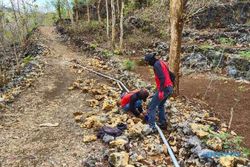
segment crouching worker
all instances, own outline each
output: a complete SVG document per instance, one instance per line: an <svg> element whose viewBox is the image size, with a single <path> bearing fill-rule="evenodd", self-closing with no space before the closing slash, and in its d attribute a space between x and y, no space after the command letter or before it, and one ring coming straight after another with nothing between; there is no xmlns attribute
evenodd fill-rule
<svg viewBox="0 0 250 167"><path fill-rule="evenodd" d="M121 98L120 104L122 108L125 112L129 112L128 111L132 113L137 117L144 119L145 113L143 111L142 105L142 101L144 101L144 103L149 95L148 91L144 89L140 89L142 90L137 90L127 93L123 94Z"/></svg>

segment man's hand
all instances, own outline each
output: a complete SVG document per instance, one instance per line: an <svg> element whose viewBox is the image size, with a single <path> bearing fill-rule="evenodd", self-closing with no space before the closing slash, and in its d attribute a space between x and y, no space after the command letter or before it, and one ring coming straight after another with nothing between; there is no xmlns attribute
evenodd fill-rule
<svg viewBox="0 0 250 167"><path fill-rule="evenodd" d="M161 100L163 100L164 96L164 92L163 91L159 91L158 94L158 98Z"/></svg>

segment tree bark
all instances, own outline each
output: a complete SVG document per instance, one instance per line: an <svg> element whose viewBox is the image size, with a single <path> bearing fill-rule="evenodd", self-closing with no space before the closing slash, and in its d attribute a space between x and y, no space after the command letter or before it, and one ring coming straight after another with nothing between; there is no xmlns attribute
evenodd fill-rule
<svg viewBox="0 0 250 167"><path fill-rule="evenodd" d="M13 12L15 20L16 25L17 27L15 29L16 32L14 33L18 34L18 37L20 43L22 40L22 38L20 34L19 33L20 28L17 16L14 3L13 0L10 0Z"/></svg>
<svg viewBox="0 0 250 167"><path fill-rule="evenodd" d="M100 9L101 0L98 0L97 8L98 20L100 22L101 22Z"/></svg>
<svg viewBox="0 0 250 167"><path fill-rule="evenodd" d="M109 38L109 13L108 0L106 0L106 28L107 34L107 38Z"/></svg>
<svg viewBox="0 0 250 167"><path fill-rule="evenodd" d="M181 44L183 25L183 0L170 0L170 16L171 32L170 51L170 58L169 63L170 61L170 68L174 73L176 76L175 86L174 91L175 89L175 95L179 95L179 75L180 77L179 70L180 60L181 48Z"/></svg>
<svg viewBox="0 0 250 167"><path fill-rule="evenodd" d="M73 14L71 10L70 5L68 0L65 0L65 1L67 8L68 13L71 21L71 24L74 25L74 21Z"/></svg>
<svg viewBox="0 0 250 167"><path fill-rule="evenodd" d="M61 0L57 0L57 10L60 21L62 19L61 6Z"/></svg>
<svg viewBox="0 0 250 167"><path fill-rule="evenodd" d="M75 19L76 23L78 23L79 17L79 13L78 4L78 0L74 0L75 8Z"/></svg>
<svg viewBox="0 0 250 167"><path fill-rule="evenodd" d="M88 24L90 21L90 15L89 2L87 2L87 18Z"/></svg>
<svg viewBox="0 0 250 167"><path fill-rule="evenodd" d="M25 16L24 22L27 33L29 32L28 23L28 15L27 17L28 14L24 0L22 0L22 3Z"/></svg>
<svg viewBox="0 0 250 167"><path fill-rule="evenodd" d="M111 40L113 51L115 48L115 35L116 33L115 28L116 20L115 11L115 7L114 0L111 0L111 8L112 12L111 10L112 14L112 29Z"/></svg>
<svg viewBox="0 0 250 167"><path fill-rule="evenodd" d="M120 12L119 14L120 11L119 0L116 0L117 4L116 2L117 10L117 14L119 18Z"/></svg>
<svg viewBox="0 0 250 167"><path fill-rule="evenodd" d="M120 51L124 50L123 49L123 19L124 5L124 0L121 0L121 4L120 17L120 44L119 42L120 46Z"/></svg>

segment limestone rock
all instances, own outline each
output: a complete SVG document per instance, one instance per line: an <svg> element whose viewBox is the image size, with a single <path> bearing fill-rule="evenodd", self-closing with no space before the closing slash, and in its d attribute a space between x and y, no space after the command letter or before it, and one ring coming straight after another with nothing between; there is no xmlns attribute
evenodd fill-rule
<svg viewBox="0 0 250 167"><path fill-rule="evenodd" d="M91 116L87 118L86 117L85 122L80 126L84 128L89 128L87 129L92 128L99 128L103 126L102 122L101 121L100 117L96 116Z"/></svg>
<svg viewBox="0 0 250 167"><path fill-rule="evenodd" d="M104 135L102 140L106 143L108 143L113 140L114 140L114 137L106 134Z"/></svg>
<svg viewBox="0 0 250 167"><path fill-rule="evenodd" d="M220 165L223 167L234 167L235 161L235 157L229 156L224 156L226 157L221 157L219 160Z"/></svg>
<svg viewBox="0 0 250 167"><path fill-rule="evenodd" d="M135 124L131 127L129 127L128 132L128 136L131 137L135 137L143 135L142 134L143 128L144 130L144 126L141 122L137 122L139 123Z"/></svg>
<svg viewBox="0 0 250 167"><path fill-rule="evenodd" d="M75 121L78 122L82 122L82 115L79 115L75 116Z"/></svg>
<svg viewBox="0 0 250 167"><path fill-rule="evenodd" d="M129 154L123 151L122 152L118 152L112 153L109 157L109 164L115 167L123 167L127 165L128 165L129 158Z"/></svg>
<svg viewBox="0 0 250 167"><path fill-rule="evenodd" d="M207 132L209 128L210 127L205 125L193 123L191 124L190 125L190 126L192 130L193 134L194 132L198 137L203 138L209 135L209 133Z"/></svg>
<svg viewBox="0 0 250 167"><path fill-rule="evenodd" d="M215 117L209 117L205 120L211 121L217 123L221 122L219 121L221 120Z"/></svg>
<svg viewBox="0 0 250 167"><path fill-rule="evenodd" d="M97 139L96 135L86 135L85 137L84 135L83 142L87 143L88 142L96 141Z"/></svg>
<svg viewBox="0 0 250 167"><path fill-rule="evenodd" d="M109 111L111 111L114 107L115 109L116 103L114 100L110 99L106 99L103 103L102 110Z"/></svg>
<svg viewBox="0 0 250 167"><path fill-rule="evenodd" d="M86 100L88 103L90 107L95 107L99 105L99 101L95 99L89 99L91 100Z"/></svg>
<svg viewBox="0 0 250 167"><path fill-rule="evenodd" d="M212 149L217 151L221 151L222 149L223 144L221 139L219 138L211 138L213 139L209 139L206 143L208 147Z"/></svg>
<svg viewBox="0 0 250 167"><path fill-rule="evenodd" d="M115 139L115 140L110 142L110 146L113 147L123 148L125 144L126 144L129 142L123 139Z"/></svg>

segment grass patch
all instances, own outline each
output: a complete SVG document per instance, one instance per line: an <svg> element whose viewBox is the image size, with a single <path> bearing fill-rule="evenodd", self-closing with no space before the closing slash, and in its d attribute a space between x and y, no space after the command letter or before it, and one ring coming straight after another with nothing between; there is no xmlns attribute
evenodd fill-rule
<svg viewBox="0 0 250 167"><path fill-rule="evenodd" d="M123 68L126 70L131 71L135 69L135 62L130 60L125 60L123 63Z"/></svg>
<svg viewBox="0 0 250 167"><path fill-rule="evenodd" d="M29 55L27 56L23 59L23 64L26 65L30 63L31 60L32 62L33 58L31 55Z"/></svg>
<svg viewBox="0 0 250 167"><path fill-rule="evenodd" d="M207 51L214 48L211 44L207 43L205 43L201 45L200 44L199 48L204 51Z"/></svg>
<svg viewBox="0 0 250 167"><path fill-rule="evenodd" d="M239 55L242 57L250 59L250 50L246 51L243 51L239 52Z"/></svg>
<svg viewBox="0 0 250 167"><path fill-rule="evenodd" d="M219 39L220 44L228 45L231 46L236 44L235 40L231 38L222 37L220 38Z"/></svg>
<svg viewBox="0 0 250 167"><path fill-rule="evenodd" d="M108 50L104 50L103 49L102 54L104 57L105 58L109 58L115 55L110 51Z"/></svg>
<svg viewBox="0 0 250 167"><path fill-rule="evenodd" d="M222 132L220 133L213 133L209 134L208 138L218 138L222 140L223 144L223 148L225 149L229 149L229 150L233 149L241 152L242 154L242 156L247 157L250 155L250 150L248 148L242 147L243 141L244 138L241 136L234 136L227 132Z"/></svg>

